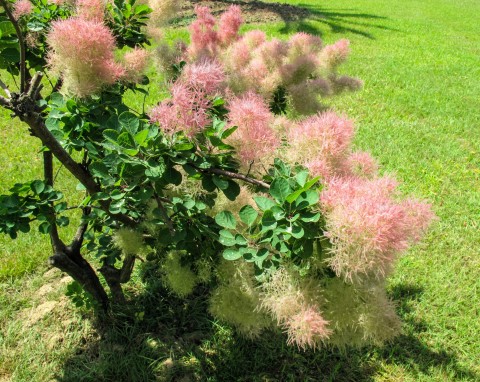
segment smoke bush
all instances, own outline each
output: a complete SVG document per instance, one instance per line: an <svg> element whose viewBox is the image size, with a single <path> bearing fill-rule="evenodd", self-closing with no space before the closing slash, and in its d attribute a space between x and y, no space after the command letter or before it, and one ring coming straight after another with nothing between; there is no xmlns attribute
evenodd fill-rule
<svg viewBox="0 0 480 382"><path fill-rule="evenodd" d="M50 263L69 273L107 310L112 301L126 304L121 286L129 277L140 252L160 271L163 284L179 297L187 298L199 284L209 289L209 311L215 318L230 323L241 333L253 339L267 329L275 328L286 333L288 343L304 350L331 344L339 347L387 342L400 332L401 324L385 291L385 282L399 256L420 239L434 217L429 203L401 196L393 177L379 175L379 165L369 153L354 151L355 125L347 117L325 109L324 97L360 87L359 80L338 74L339 66L347 59L350 47L346 39L324 47L320 38L297 32L287 40L268 39L263 31L239 32L242 20L239 6L233 6L217 20L206 6L196 6L197 19L190 26L191 44L178 42L171 46L164 41L156 48L157 62L166 78L167 96L150 109L140 112L127 103L126 92L149 93L135 82L149 83L143 74L149 62L144 29L157 27L179 4L172 1L150 1L150 6L110 3L99 0L79 0L74 7L52 6L46 35L38 34L35 43L28 45L39 62L61 79L44 101L37 89L22 92L26 105L1 98L2 104L28 124L33 135L40 138L47 149L44 156L55 155L87 191L80 205L84 217L70 245L63 243L56 228L69 224L62 192L55 191L51 164L45 159L45 179L14 186L10 195L0 195L0 230L15 239L18 232L28 232L31 220L39 220L41 232L49 234L54 248ZM113 294L109 298L95 270L82 255L82 250L94 254L101 264L99 270ZM19 0L15 8L16 17L30 18L33 10ZM81 152L79 163L70 154L73 150ZM28 86L40 86L39 74ZM10 70L17 76L19 61Z"/></svg>

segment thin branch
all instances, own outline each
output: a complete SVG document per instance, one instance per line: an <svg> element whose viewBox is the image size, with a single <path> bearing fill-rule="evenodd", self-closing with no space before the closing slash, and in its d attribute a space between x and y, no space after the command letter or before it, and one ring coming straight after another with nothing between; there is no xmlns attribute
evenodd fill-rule
<svg viewBox="0 0 480 382"><path fill-rule="evenodd" d="M10 21L13 25L15 29L19 41L20 55L20 91L22 94L25 90L26 70L26 62L25 47L23 35L17 21L10 10L9 5L6 0L0 0L0 3L3 7Z"/></svg>
<svg viewBox="0 0 480 382"><path fill-rule="evenodd" d="M83 244L84 236L88 228L89 222L83 219L82 220L77 230L70 246L73 252L74 251L80 251L80 249ZM87 215L90 214L85 212L88 209L84 209L84 214L83 214L82 218Z"/></svg>
<svg viewBox="0 0 480 382"><path fill-rule="evenodd" d="M7 98L11 98L11 94L9 89L7 85L0 79L0 87L4 90L5 94L9 97Z"/></svg>
<svg viewBox="0 0 480 382"><path fill-rule="evenodd" d="M39 72L36 72L33 77L30 83L29 88L27 92L27 96L30 97L35 100L35 96L34 98L35 93L38 93L38 89L41 85L41 82L43 77L43 73Z"/></svg>
<svg viewBox="0 0 480 382"><path fill-rule="evenodd" d="M221 175L232 179L236 179L261 187L268 189L271 187L268 183L252 178L249 177L245 175L232 172L215 168L203 169L194 166L196 169L204 173L210 173L218 175Z"/></svg>
<svg viewBox="0 0 480 382"><path fill-rule="evenodd" d="M12 106L9 100L2 96L0 96L0 105L1 105L6 108L11 110L12 108Z"/></svg>

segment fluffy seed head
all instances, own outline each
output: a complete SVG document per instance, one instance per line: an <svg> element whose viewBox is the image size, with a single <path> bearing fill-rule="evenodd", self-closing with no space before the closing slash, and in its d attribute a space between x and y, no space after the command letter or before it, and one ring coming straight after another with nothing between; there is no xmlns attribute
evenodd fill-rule
<svg viewBox="0 0 480 382"><path fill-rule="evenodd" d="M214 56L217 51L219 42L219 38L215 29L216 21L211 13L209 8L204 6L196 5L195 10L197 16L196 20L192 22L189 28L191 37L191 43L189 47L189 53L190 57L195 59Z"/></svg>
<svg viewBox="0 0 480 382"><path fill-rule="evenodd" d="M105 86L112 84L125 74L124 69L114 61L115 39L110 30L102 23L75 17L56 21L52 23L52 28L47 37L47 42L50 48L48 60L53 72L62 76L64 83L62 90L68 93L81 97L87 96L99 91Z"/></svg>
<svg viewBox="0 0 480 382"><path fill-rule="evenodd" d="M344 62L345 62L350 52L349 47L349 40L345 39L341 39L335 43L327 46L322 50L320 58L323 66L330 69L334 69Z"/></svg>
<svg viewBox="0 0 480 382"><path fill-rule="evenodd" d="M333 256L328 261L337 274L351 282L361 281L364 277L371 277L382 278L389 273L398 254L406 250L410 244L418 240L431 219L432 215L429 206L417 201L403 202L397 202L394 198L395 181L388 178L376 178L371 180L351 177L334 179L329 183L327 189L322 192L321 200L326 216L326 235L330 240L333 246L332 251Z"/></svg>
<svg viewBox="0 0 480 382"><path fill-rule="evenodd" d="M181 265L180 261L182 253L174 251L168 254L162 265L162 272L163 274L162 279L166 286L176 294L181 297L185 297L192 293L197 283L197 279L195 274L189 267Z"/></svg>
<svg viewBox="0 0 480 382"><path fill-rule="evenodd" d="M105 8L105 4L104 0L77 0L75 4L76 8L76 12L77 16L87 20L98 22L103 22L104 18Z"/></svg>
<svg viewBox="0 0 480 382"><path fill-rule="evenodd" d="M304 165L313 171L312 175L320 175L326 180L337 173L341 175L344 171L344 159L349 151L354 132L354 127L351 121L332 112L325 112L310 117L304 120L290 130L287 136L289 144L287 155L292 162L297 162Z"/></svg>
<svg viewBox="0 0 480 382"><path fill-rule="evenodd" d="M349 172L355 176L370 178L375 176L378 171L378 164L376 160L372 157L370 153L364 152L354 152L349 155L346 161L346 165L348 168Z"/></svg>
<svg viewBox="0 0 480 382"><path fill-rule="evenodd" d="M31 13L33 9L33 7L32 3L28 0L20 0L16 1L13 7L13 11L12 13L15 19L17 20L21 17L27 15Z"/></svg>
<svg viewBox="0 0 480 382"><path fill-rule="evenodd" d="M122 250L124 254L129 255L134 255L139 253L143 246L143 240L141 232L138 232L128 228L119 228L113 236L113 240L116 246Z"/></svg>
<svg viewBox="0 0 480 382"><path fill-rule="evenodd" d="M238 126L238 129L234 132L230 138L230 142L237 148L239 157L242 163L247 164L254 160L259 159L272 152L279 146L280 142L274 131L270 128L273 118L264 100L259 96L253 93L248 93L245 95L231 100L229 104L230 111L229 116L231 124Z"/></svg>
<svg viewBox="0 0 480 382"><path fill-rule="evenodd" d="M232 5L221 15L219 25L218 35L220 42L224 45L228 45L230 44L239 38L238 32L240 27L243 22L240 6L236 5Z"/></svg>
<svg viewBox="0 0 480 382"><path fill-rule="evenodd" d="M148 65L149 56L149 52L147 50L139 48L134 48L134 49L126 53L123 58L125 63L125 80L132 82L138 82L141 78Z"/></svg>
<svg viewBox="0 0 480 382"><path fill-rule="evenodd" d="M288 320L285 325L284 325L288 335L287 343L296 345L299 349L306 350L307 348L311 348L315 349L318 345L326 341L332 332L327 326L330 323L324 319L316 307L311 306L307 306Z"/></svg>

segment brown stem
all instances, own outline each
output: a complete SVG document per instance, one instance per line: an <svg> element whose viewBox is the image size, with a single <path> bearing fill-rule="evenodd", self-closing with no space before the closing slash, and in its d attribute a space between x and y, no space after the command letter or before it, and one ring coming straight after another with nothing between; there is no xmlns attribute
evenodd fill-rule
<svg viewBox="0 0 480 382"><path fill-rule="evenodd" d="M49 258L49 264L56 267L70 275L75 281L79 282L84 289L93 296L93 297L106 312L109 306L109 300L108 296L99 280L97 275L90 265L81 255L79 251L69 251L68 249L65 251L56 253Z"/></svg>
<svg viewBox="0 0 480 382"><path fill-rule="evenodd" d="M202 172L206 173L210 173L224 176L229 178L241 180L248 183L268 189L271 187L268 183L252 178L248 177L245 175L228 171L215 168L203 169L196 167L196 169Z"/></svg>
<svg viewBox="0 0 480 382"><path fill-rule="evenodd" d="M11 101L2 96L0 96L0 105L1 105L6 108L12 110L12 106L10 102Z"/></svg>
<svg viewBox="0 0 480 382"><path fill-rule="evenodd" d="M9 6L6 0L0 0L0 3L3 7L10 21L13 25L15 29L19 41L20 55L20 91L22 94L25 90L26 74L26 60L25 47L23 35L17 21L10 10Z"/></svg>

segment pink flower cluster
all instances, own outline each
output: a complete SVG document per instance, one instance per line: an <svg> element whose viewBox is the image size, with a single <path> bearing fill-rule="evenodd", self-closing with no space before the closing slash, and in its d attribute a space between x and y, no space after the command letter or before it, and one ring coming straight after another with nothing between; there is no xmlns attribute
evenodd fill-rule
<svg viewBox="0 0 480 382"><path fill-rule="evenodd" d="M321 38L304 33L296 33L287 42L276 39L267 40L265 33L257 30L247 32L241 38L238 32L242 22L241 12L239 6L232 6L220 18L219 23L206 6L196 6L197 19L190 25L191 40L186 59L192 62L209 57L221 61L225 68L229 88L237 95L252 91L261 95L269 103L279 87L286 89L292 108L299 114L313 114L322 108L319 98L341 90L358 88L360 82L350 77L342 77L341 82L333 70L348 56L348 41L343 39L323 52Z"/></svg>
<svg viewBox="0 0 480 382"><path fill-rule="evenodd" d="M87 20L89 20L102 23L104 19L105 8L105 4L104 0L77 0L75 4L77 16Z"/></svg>
<svg viewBox="0 0 480 382"><path fill-rule="evenodd" d="M332 179L328 185L327 189L322 192L321 201L327 220L327 230L326 235L332 243L332 256L329 261L337 275L354 282L365 277L383 278L390 271L398 254L404 251L414 242L418 240L434 216L429 205L413 199L397 201L395 197L396 183L393 179L387 177L371 179L365 179L354 177Z"/></svg>
<svg viewBox="0 0 480 382"><path fill-rule="evenodd" d="M171 134L183 130L187 136L192 138L210 122L210 118L208 114L208 109L211 105L211 99L221 88L225 78L221 65L213 61L206 60L202 62L191 64L185 66L180 77L170 88L172 98L162 102L151 110L150 115L151 121L159 124L163 131Z"/></svg>
<svg viewBox="0 0 480 382"><path fill-rule="evenodd" d="M211 13L208 7L197 5L195 8L197 19L190 25L191 41L188 52L191 57L197 59L203 59L207 57L215 57L221 45L227 45L238 39L238 31L243 21L241 15L240 7L235 5L231 6L221 17L218 32L216 29L216 19Z"/></svg>
<svg viewBox="0 0 480 382"><path fill-rule="evenodd" d="M231 99L229 103L230 107L229 119L232 125L238 126L238 129L231 136L229 142L237 148L238 152L238 156L242 164L248 165L251 162L273 153L279 146L280 140L271 126L273 122L273 116L264 100L260 96L253 93L246 93L245 95Z"/></svg>
<svg viewBox="0 0 480 382"><path fill-rule="evenodd" d="M310 348L315 349L319 343L325 341L331 335L332 331L327 326L329 322L325 320L315 306L309 306L302 309L302 310L293 316L286 322L285 326L288 337L287 343L296 345L303 350Z"/></svg>
<svg viewBox="0 0 480 382"><path fill-rule="evenodd" d="M50 48L48 59L50 67L54 73L61 76L63 80L63 91L79 97L85 97L101 91L105 86L111 85L118 80L135 81L139 79L148 62L148 53L144 50L138 48L124 54L124 65L116 62L114 53L116 48L115 39L112 32L103 22L105 5L103 0L79 0L76 5L78 16L53 22L51 29L47 36L47 42Z"/></svg>
<svg viewBox="0 0 480 382"><path fill-rule="evenodd" d="M49 58L50 67L56 74L61 74L64 82L63 90L80 97L87 96L99 91L106 85L112 84L126 73L124 68L114 60L115 39L112 33L103 23L78 17L73 17L68 19L55 21L47 37L47 41L50 47Z"/></svg>
<svg viewBox="0 0 480 382"><path fill-rule="evenodd" d="M31 13L33 9L33 7L32 3L28 0L20 0L16 1L13 7L13 11L12 13L15 19L19 19L23 16L27 15Z"/></svg>
<svg viewBox="0 0 480 382"><path fill-rule="evenodd" d="M305 165L311 172L315 176L321 176L324 181L330 179L333 175L342 174L348 171L345 164L345 160L350 149L351 143L354 133L353 122L332 112L326 112L309 117L298 124L291 127L287 136L290 147L287 152L291 160Z"/></svg>

